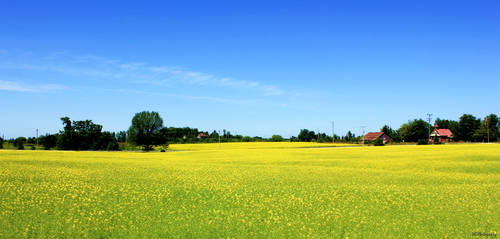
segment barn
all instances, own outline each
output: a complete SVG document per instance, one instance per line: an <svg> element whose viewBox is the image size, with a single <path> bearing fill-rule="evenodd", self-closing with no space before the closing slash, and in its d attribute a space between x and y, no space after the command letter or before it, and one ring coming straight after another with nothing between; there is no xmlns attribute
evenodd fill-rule
<svg viewBox="0 0 500 239"><path fill-rule="evenodd" d="M430 134L430 138L431 142L439 142L443 143L448 142L453 139L453 133L448 129L439 129L439 125L435 125L435 130Z"/></svg>
<svg viewBox="0 0 500 239"><path fill-rule="evenodd" d="M379 138L382 138L384 144L389 142L393 139L383 132L368 132L363 138L363 142L366 141L373 141Z"/></svg>

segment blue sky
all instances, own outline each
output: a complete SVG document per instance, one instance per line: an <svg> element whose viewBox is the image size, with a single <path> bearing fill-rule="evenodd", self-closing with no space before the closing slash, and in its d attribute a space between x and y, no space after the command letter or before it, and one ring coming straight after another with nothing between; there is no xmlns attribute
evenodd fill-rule
<svg viewBox="0 0 500 239"><path fill-rule="evenodd" d="M0 9L0 101L2 105L0 132L7 138L19 136L34 136L36 127L43 133L54 133L62 128L59 117L68 116L75 120L91 119L110 131L127 130L134 113L144 110L160 111L166 126L190 126L204 130L227 129L234 133L255 136L296 135L301 128L330 133L333 119L336 134L345 134L349 129L360 135L362 125L369 131L377 131L384 123L396 128L410 119L423 118L427 112L441 118L457 119L462 113L471 113L481 118L491 113L500 114L500 3L496 1L219 1L165 1L159 2L93 1L4 1Z"/></svg>

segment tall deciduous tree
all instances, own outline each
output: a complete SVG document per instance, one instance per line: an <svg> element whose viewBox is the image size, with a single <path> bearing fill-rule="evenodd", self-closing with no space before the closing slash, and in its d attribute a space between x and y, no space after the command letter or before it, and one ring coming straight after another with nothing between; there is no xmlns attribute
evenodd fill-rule
<svg viewBox="0 0 500 239"><path fill-rule="evenodd" d="M480 128L481 124L481 120L469 114L465 114L460 117L458 128L457 136L458 140L469 141L473 141L474 137L473 137L475 132Z"/></svg>
<svg viewBox="0 0 500 239"><path fill-rule="evenodd" d="M13 144L15 145L13 146L20 150L24 150L24 143L26 143L27 139L24 137L19 137L15 139Z"/></svg>
<svg viewBox="0 0 500 239"><path fill-rule="evenodd" d="M144 150L147 151L152 150L152 145L157 144L157 137L160 131L163 127L163 120L160 116L158 112L143 111L136 114L135 115L132 120L132 124L128 131L128 138L130 142L143 146Z"/></svg>
<svg viewBox="0 0 500 239"><path fill-rule="evenodd" d="M481 124L480 128L476 130L473 136L474 139L478 141L488 142L497 141L499 136L499 119L497 115L495 114L491 114L487 116L486 116L484 120Z"/></svg>
<svg viewBox="0 0 500 239"><path fill-rule="evenodd" d="M310 131L306 129L301 129L303 130L300 130L298 137L297 137L299 141L305 142L309 142L316 138L315 133L314 131Z"/></svg>
<svg viewBox="0 0 500 239"><path fill-rule="evenodd" d="M405 142L416 142L419 140L427 140L428 138L429 127L430 127L428 123L421 119L416 119L414 120L402 125L400 129L402 138L403 138Z"/></svg>
<svg viewBox="0 0 500 239"><path fill-rule="evenodd" d="M73 132L74 130L72 126L72 123L69 117L62 117L60 120L62 121L64 128L63 126L63 131L60 132L60 136L57 141L57 148L65 150L74 149L75 142L73 142L73 137L74 133Z"/></svg>
<svg viewBox="0 0 500 239"><path fill-rule="evenodd" d="M48 150L52 148L56 147L57 143L58 135L52 134L48 134L44 135L41 135L39 138L39 143L44 146L44 149Z"/></svg>

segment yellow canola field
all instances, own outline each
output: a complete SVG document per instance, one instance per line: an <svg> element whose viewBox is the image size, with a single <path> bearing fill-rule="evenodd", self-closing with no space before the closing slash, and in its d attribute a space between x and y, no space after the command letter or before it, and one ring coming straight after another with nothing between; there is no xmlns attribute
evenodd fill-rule
<svg viewBox="0 0 500 239"><path fill-rule="evenodd" d="M246 149L275 149L298 148L305 148L336 147L359 146L361 145L357 144L333 143L324 143L302 142L247 142L243 143L220 143L192 144L175 144L169 145L169 150L179 150L177 151L186 150L223 150Z"/></svg>
<svg viewBox="0 0 500 239"><path fill-rule="evenodd" d="M285 143L236 143L222 145L220 150L217 144L203 145L171 145L177 151L160 153L122 152L25 151L0 150L0 238L35 237L59 238L68 237L156 238L160 237L189 238L305 238L470 238L473 232L500 233L500 144L358 147L338 147L330 148L277 146Z"/></svg>

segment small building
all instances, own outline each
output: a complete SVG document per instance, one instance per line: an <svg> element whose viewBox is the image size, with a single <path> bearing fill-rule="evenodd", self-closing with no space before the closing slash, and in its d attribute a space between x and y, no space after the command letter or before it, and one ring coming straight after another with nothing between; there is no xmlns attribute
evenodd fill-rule
<svg viewBox="0 0 500 239"><path fill-rule="evenodd" d="M431 142L439 142L443 143L448 142L453 139L453 133L448 129L439 129L439 127L436 123L435 128L435 130L430 134L430 138Z"/></svg>
<svg viewBox="0 0 500 239"><path fill-rule="evenodd" d="M363 143L366 141L373 141L379 138L381 138L382 139L384 144L387 143L389 143L392 139L392 138L383 132L368 132L363 138Z"/></svg>
<svg viewBox="0 0 500 239"><path fill-rule="evenodd" d="M204 133L199 133L197 137L198 139L203 138L207 138L208 136L208 134Z"/></svg>

